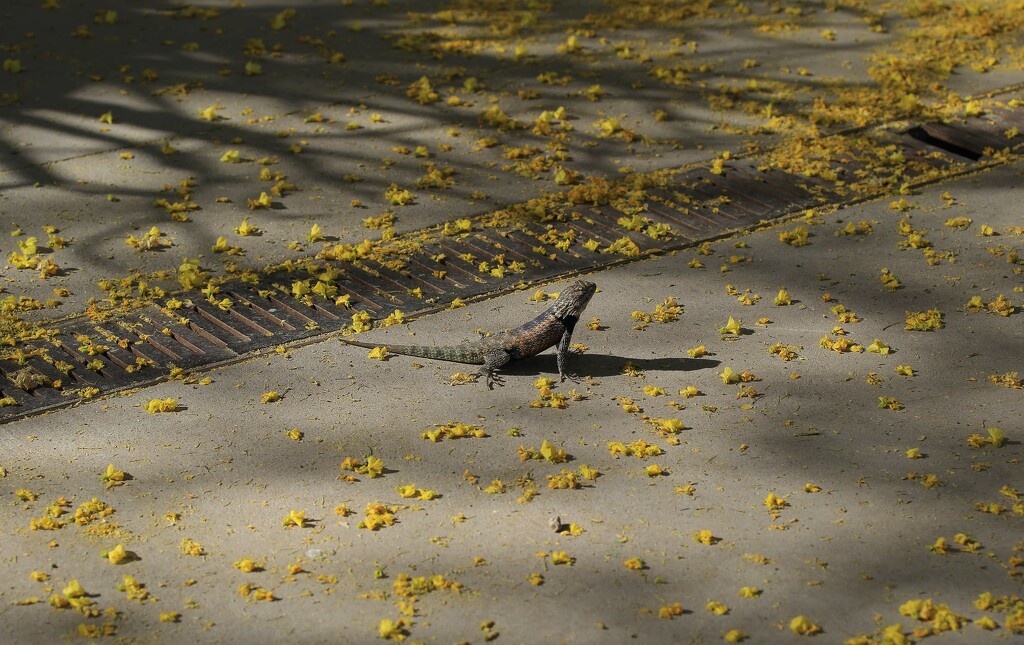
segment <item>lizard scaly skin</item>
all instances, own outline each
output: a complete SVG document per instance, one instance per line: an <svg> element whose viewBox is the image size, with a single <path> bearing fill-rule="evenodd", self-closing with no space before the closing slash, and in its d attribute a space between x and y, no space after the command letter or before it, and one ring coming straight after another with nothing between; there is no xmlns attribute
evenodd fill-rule
<svg viewBox="0 0 1024 645"><path fill-rule="evenodd" d="M485 376L488 387L492 388L494 382L502 383L496 372L509 362L533 356L551 347L556 347L557 364L561 381L566 379L565 367L572 335L576 324L595 292L597 286L591 282L579 280L562 290L555 302L537 317L521 326L457 346L440 346L376 344L342 339L347 344L368 348L384 347L389 353L462 363L482 365L481 372Z"/></svg>

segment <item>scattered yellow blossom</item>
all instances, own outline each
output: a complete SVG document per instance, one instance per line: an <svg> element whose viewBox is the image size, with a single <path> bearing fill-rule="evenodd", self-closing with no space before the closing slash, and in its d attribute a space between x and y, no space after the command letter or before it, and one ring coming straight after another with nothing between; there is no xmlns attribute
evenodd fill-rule
<svg viewBox="0 0 1024 645"><path fill-rule="evenodd" d="M679 602L676 602L670 605L666 605L659 608L658 613L659 618L664 619L671 619L677 616L681 616L684 612L683 608Z"/></svg>
<svg viewBox="0 0 1024 645"><path fill-rule="evenodd" d="M725 335L740 336L742 330L741 323L730 316L725 326L719 329L719 333Z"/></svg>
<svg viewBox="0 0 1024 645"><path fill-rule="evenodd" d="M868 352L880 354L884 355L890 353L891 348L878 338L875 338L871 344L867 348Z"/></svg>
<svg viewBox="0 0 1024 645"><path fill-rule="evenodd" d="M716 615L726 615L729 611L728 606L718 601L710 601L705 605L705 609L709 612Z"/></svg>
<svg viewBox="0 0 1024 645"><path fill-rule="evenodd" d="M124 471L116 470L112 464L109 464L105 472L101 474L101 481L105 483L108 489L123 485L128 477Z"/></svg>
<svg viewBox="0 0 1024 645"><path fill-rule="evenodd" d="M789 629L799 635L813 635L823 631L819 626L814 624L810 619L803 615L800 615L793 618L789 624Z"/></svg>
<svg viewBox="0 0 1024 645"><path fill-rule="evenodd" d="M105 552L105 556L111 564L121 564L132 559L130 552L126 551L122 544L118 544L117 546L109 551Z"/></svg>
<svg viewBox="0 0 1024 645"><path fill-rule="evenodd" d="M145 407L148 413L174 412L178 409L178 401L172 397L165 399L153 399L148 402Z"/></svg>
<svg viewBox="0 0 1024 645"><path fill-rule="evenodd" d="M206 552L200 543L194 541L187 537L182 540L179 548L183 554L193 556L201 556L206 555Z"/></svg>

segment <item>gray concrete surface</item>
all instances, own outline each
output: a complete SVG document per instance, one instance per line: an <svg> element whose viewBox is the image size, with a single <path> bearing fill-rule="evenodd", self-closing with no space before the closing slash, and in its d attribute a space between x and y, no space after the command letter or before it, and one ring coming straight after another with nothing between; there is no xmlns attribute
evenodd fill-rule
<svg viewBox="0 0 1024 645"><path fill-rule="evenodd" d="M413 642L585 643L710 643L740 629L752 643L801 642L789 622L803 615L823 630L814 641L839 642L898 624L905 635L933 625L899 613L905 602L929 599L966 619L938 643L1017 642L1007 625L1022 614L975 606L980 594L1021 597L1022 507L1022 390L995 385L988 377L1022 371L1022 318L966 310L972 296L1023 306L1020 252L1021 161L907 195L905 214L888 206L897 196L715 242L711 256L690 250L591 275L600 289L575 340L588 348L570 363L585 381L555 384L554 393L580 392L565 409L533 408L535 379L555 373L554 356L544 355L510 368L504 388L448 384L460 367L397 356L381 363L333 338L211 371L209 384L177 381L0 426L0 640L17 644L73 640L106 626L120 642L374 642L382 620L408 620L400 634ZM393 208L399 233L483 212L557 189L551 169L530 178L504 168L503 146L536 146L550 158L555 140L481 124L478 115L493 103L524 123L564 104L574 128L564 139L568 167L594 177L707 161L723 150L786 144L817 128L816 98L846 111L822 132L897 114L872 91L878 56L903 57L933 14L879 2L690 5L576 2L473 14L474 2L210 3L220 17L174 17L160 13L180 6L17 2L3 5L4 60L20 59L24 71L0 73L0 226L3 257L50 223L72 244L47 255L64 270L51 280L4 265L2 294L52 298L54 287L70 290L57 304L23 318L43 320L83 311L103 279L175 270L182 257L198 257L219 277L230 261L252 269L318 250L288 251L315 223L342 242L380 236L361 222L390 208L382 193L391 182L410 189L428 162L457 169L449 190L417 190L417 204ZM1019 82L1019 26L1002 3L984 3L989 31L969 11L956 19L994 47L964 48L956 75L941 77L923 63L914 70L923 101L962 110L957 98ZM450 343L521 322L543 308L524 291L365 335L365 339ZM296 188L267 210L248 211L245 201L268 189L254 160L267 156ZM179 223L151 203L190 176L198 209ZM836 353L818 345L839 324L857 344L883 340L893 353ZM929 265L921 250L899 248L903 218L952 260ZM632 311L649 312L670 296L683 307L678 321L637 329ZM488 436L431 442L420 435L450 421L480 425ZM602 474L576 491L548 489L548 477L586 465ZM123 240L157 225L174 245L164 252L133 251ZM539 448L546 439L572 456L566 464L520 460L519 446ZM610 115L651 140L602 139L593 124ZM394 524L371 531L357 526L371 502L395 506ZM381 458L384 475L344 480L343 459ZM661 447L659 457L613 457L607 444L641 440ZM906 312L942 311L944 329L905 332ZM443 100L422 106L405 93L424 74L434 80ZM86 590L92 608L53 607L73 579ZM75 525L74 511L96 497L115 511L90 523ZM438 589L403 596L403 576L443 576ZM69 503L58 530L31 530L60 497ZM652 65L681 66L685 84L662 84L649 75ZM810 245L796 248L778 242L779 231L809 226ZM676 418L685 426L674 445L649 421ZM247 252L226 259L208 250L221 234ZM440 38L408 51L386 44L430 31ZM746 390L719 377L726 367L758 377ZM967 444L991 427L1006 432L1003 446ZM433 500L404 499L395 488L410 485L439 493ZM118 590L127 575L146 586L147 599ZM115 488L101 480L109 464L131 477ZM799 357L785 363L767 350L776 343L792 346ZM150 415L145 404L170 397L179 410ZM247 217L264 235L244 238L230 232ZM574 537L550 529L552 516L584 529ZM573 77L564 87L536 80L548 70ZM119 565L102 556L120 544L134 556ZM743 323L737 339L718 333L731 315ZM838 229L871 222L871 234L840 237ZM281 526L291 511L305 511L306 528ZM903 283L891 294L879 280L885 267ZM269 22L288 7L297 11L283 30ZM432 154L423 160L393 150L422 145ZM856 313L860 322L838 323L837 303ZM786 500L774 517L763 501L772 493ZM597 102L579 94L596 83L608 93ZM280 54L244 51L252 37ZM746 307L726 288L762 296ZM974 221L963 231L943 225L959 215ZM790 291L792 306L772 305L780 288ZM263 75L244 76L246 60L262 64ZM252 162L220 163L229 148ZM202 556L183 553L186 538L202 545ZM893 397L904 409L879 409L879 397ZM582 50L557 51L575 32ZM234 565L247 557L262 569L246 573ZM941 537L951 545L945 556L929 550ZM484 90L463 91L468 76L482 81ZM479 139L494 136L501 144L475 151ZM974 624L987 615L996 623L991 633ZM705 529L715 537L709 546L692 539ZM724 616L708 611L712 600L729 606ZM677 393L691 384L703 393L690 399ZM186 82L190 92L152 94ZM215 104L221 121L197 116ZM978 503L1004 507L999 514L978 511ZM762 590L756 598L739 597L743 586ZM473 54L439 50L473 45ZM650 18L678 8L685 16ZM473 106L447 105L453 94ZM485 492L498 479L506 492Z"/></svg>
<svg viewBox="0 0 1024 645"><path fill-rule="evenodd" d="M534 378L553 374L553 356L543 356L517 365L502 388L447 384L456 366L395 356L382 364L333 339L214 371L209 386L170 383L4 427L5 489L30 488L38 502L4 502L5 580L0 608L8 642L34 642L73 634L79 623L116 623L119 637L133 642L193 639L201 642L374 640L380 619L400 617L392 586L400 575L441 576L464 587L421 595L409 638L429 642L482 641L481 624L492 620L502 642L714 642L734 628L758 642L799 641L786 627L799 614L824 628L821 638L832 643L899 622L905 632L927 624L898 615L901 603L928 598L973 621L990 614L1003 634L1004 615L972 606L981 593L1020 595L1020 505L997 516L974 510L978 501L1014 507L1000 487L1020 488L1021 391L992 384L987 377L1019 370L1023 340L1018 314L1006 317L963 310L973 294L991 302L1000 293L1021 304L1019 267L991 250L1016 246L1020 164L929 189L909 198L908 219L941 251L954 251L957 262L928 266L920 250L897 250L899 214L884 199L813 221L811 245L795 249L777 241L779 227L718 242L709 257L685 252L590 276L601 288L587 314L601 320L601 330L580 329L577 340L590 348L571 363L587 380L574 387L585 396L563 410L531 408ZM450 340L524 319L540 308L518 293L370 335L376 339ZM28 530L29 522L61 495L75 507L95 496L116 509L103 531L72 525L54 532ZM863 320L842 325L858 344L883 339L893 353L836 353L817 346L838 322L830 308L840 302ZM44 604L73 578L79 580L101 609L116 608L116 618L92 619ZM684 307L680 320L636 330L630 312L647 311L671 295ZM586 463L602 475L579 490L549 490L546 477ZM452 420L482 426L488 437L430 442L420 434ZM384 461L385 475L346 483L340 461L372 454ZM396 524L373 531L357 527L367 503L397 504ZM570 453L568 464L520 461L518 446L539 448L545 439ZM904 331L905 311L941 310L946 327L934 332ZM642 439L664 449L662 456L612 458L607 443ZM125 574L137 577L159 601L139 605L115 590ZM726 366L758 376L752 400L718 376ZM686 427L672 446L644 418L678 418ZM968 436L1001 427L1010 441L1001 447L969 448ZM125 485L106 491L100 477L109 463L132 475ZM406 501L395 490L409 483L441 494L433 501ZM981 642L990 636L968 623L941 642ZM270 590L277 601L247 601L235 589L245 582ZM140 559L115 566L99 555L121 543ZM180 411L149 415L142 407L153 398L178 400ZM577 537L555 534L547 525L553 515L584 528ZM777 342L796 347L800 358L784 363L766 350ZM871 221L871 235L835 236L846 222ZM517 503L522 477L531 476L541 493L527 503ZM717 332L730 316L742 321L743 335L730 341ZM305 510L310 528L284 528L281 521L292 510ZM762 296L750 307L725 292L727 283ZM978 553L959 552L952 538L962 532L981 544ZM762 501L772 492L788 502L774 520ZM231 565L247 557L264 563L264 571L244 574ZM886 266L904 286L890 294L878 280ZM686 613L671 620L657 618L658 609L678 602ZM182 538L199 541L207 556L182 555ZM575 564L556 566L538 553L568 552ZM950 230L942 224L955 215L975 220L967 230ZM693 541L692 533L707 529L719 540L709 547ZM947 556L928 551L940 536L954 546ZM896 397L904 410L878 409L879 396ZM709 600L727 604L730 613L719 617L704 609ZM771 301L784 286L795 302L778 308ZM943 483L930 489L909 474L934 475ZM481 490L497 478L509 488L503 495ZM272 390L284 394L280 402L260 404L260 395ZM686 400L675 393L690 384L704 394ZM756 599L737 597L744 585L764 590ZM157 622L165 611L181 612L180 624ZM704 344L708 356L690 360L687 349ZM625 413L619 398L633 399L642 412ZM655 462L668 473L651 479L644 469ZM647 566L634 572L622 563L636 556ZM356 513L342 519L333 510L341 502ZM912 365L913 377L896 375L897 365ZM769 564L751 563L744 554L763 554ZM648 396L644 386L662 387L666 396ZM31 571L49 573L48 582L33 582ZM294 427L305 433L300 442L284 435ZM978 237L983 223L1002 235ZM532 573L544 574L540 587L527 582ZM694 256L707 268L686 268ZM16 606L33 595L41 604ZM752 260L731 265L734 254ZM904 456L916 447L923 459Z"/></svg>

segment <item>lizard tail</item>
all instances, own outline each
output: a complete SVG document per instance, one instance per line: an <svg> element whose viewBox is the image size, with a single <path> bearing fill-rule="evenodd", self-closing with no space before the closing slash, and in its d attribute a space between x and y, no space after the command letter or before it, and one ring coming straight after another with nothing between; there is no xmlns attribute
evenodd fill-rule
<svg viewBox="0 0 1024 645"><path fill-rule="evenodd" d="M385 343L370 343L341 339L343 343L369 349L373 349L377 347L384 347L390 354L398 354L423 358L468 364L484 365L484 358L482 352L469 347L451 346L440 347L416 345L397 345Z"/></svg>

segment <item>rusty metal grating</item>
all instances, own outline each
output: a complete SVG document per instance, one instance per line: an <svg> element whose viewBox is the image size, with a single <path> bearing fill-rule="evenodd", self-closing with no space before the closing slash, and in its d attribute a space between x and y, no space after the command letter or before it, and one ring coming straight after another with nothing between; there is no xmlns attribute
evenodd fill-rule
<svg viewBox="0 0 1024 645"><path fill-rule="evenodd" d="M0 360L0 398L9 397L15 404L0 407L0 424L80 401L74 393L88 387L101 394L148 385L168 377L172 366L190 371L221 365L281 344L310 339L342 328L350 322L352 312L322 297L307 303L292 297L287 289L270 278L255 286L237 280L224 285L218 298L227 298L232 306L223 308L199 299L171 312L154 305L100 324L83 317L63 323L53 345L23 345L18 359ZM543 281L631 261L620 256L592 251L577 243L565 251L539 240L551 227L541 223L528 223L514 227L487 229L460 236L436 236L398 272L373 261L336 263L338 294L348 294L353 305L379 319L399 307L412 317L440 310L456 298L472 299L513 290L516 284ZM830 182L774 170L759 170L754 159L730 161L727 172L719 176L702 166L680 174L676 188L647 191L650 197L644 216L652 223L671 225L673 235L663 240L623 228L617 221L626 214L608 206L578 207L579 217L555 225L573 231L579 240L594 239L605 247L626 235L638 246L641 258L653 252L677 249L816 206L849 203L856 200L840 194ZM1024 116L1017 111L1005 110L958 124L922 124L898 131L878 130L873 135L881 147L896 144L906 157L918 162L919 174L900 177L911 184L931 169L958 175L997 162L991 151L1021 151L1024 143L1013 143L1003 134L1008 127L1024 128ZM500 254L523 265L525 271L500 277L481 273L473 258L489 260ZM431 257L446 255L444 280L432 274L438 265ZM101 351L77 339L83 335L104 346ZM425 299L407 295L418 287ZM61 380L61 390L49 385Z"/></svg>

